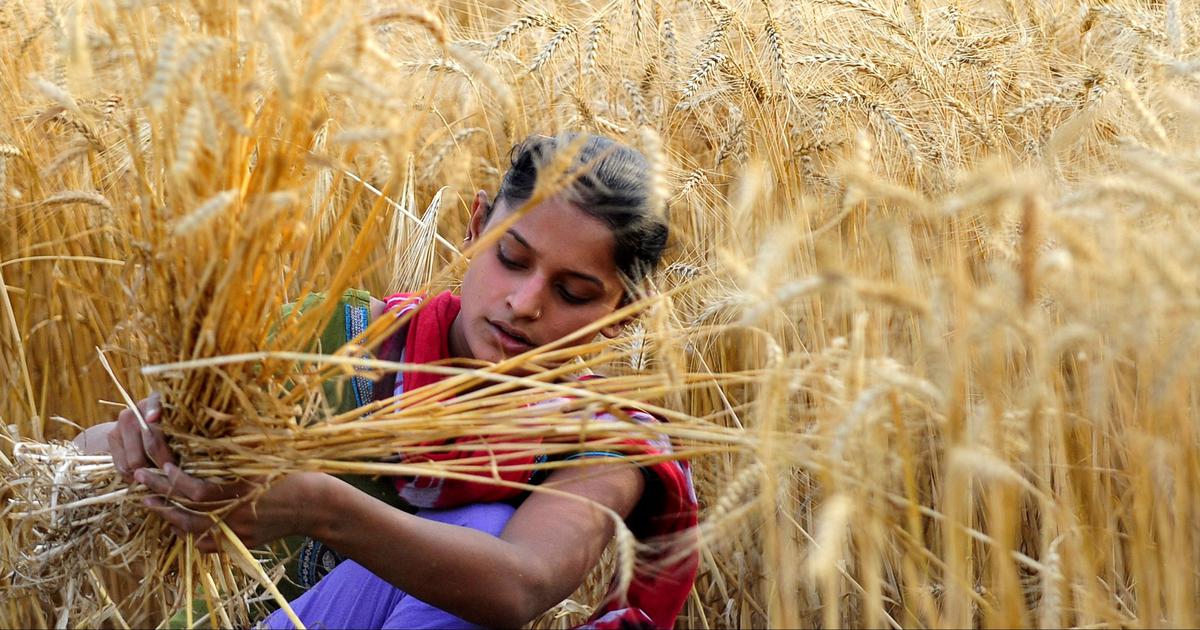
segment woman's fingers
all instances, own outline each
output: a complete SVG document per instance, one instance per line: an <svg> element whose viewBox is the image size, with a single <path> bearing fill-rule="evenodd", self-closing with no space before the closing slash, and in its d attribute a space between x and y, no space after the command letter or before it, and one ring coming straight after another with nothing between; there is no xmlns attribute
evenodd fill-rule
<svg viewBox="0 0 1200 630"><path fill-rule="evenodd" d="M136 416L132 410L127 408L121 411L118 417L117 430L121 435L121 441L124 448L123 456L127 470L133 471L147 466L148 462L143 445L140 426Z"/></svg>
<svg viewBox="0 0 1200 630"><path fill-rule="evenodd" d="M196 539L196 549L202 553L216 553L222 550L220 546L210 531L210 532Z"/></svg>
<svg viewBox="0 0 1200 630"><path fill-rule="evenodd" d="M247 481L219 484L206 481L187 474L173 463L167 463L161 471L148 468L139 469L133 472L133 479L145 485L153 495L144 500L145 506L164 519L181 535L208 533L195 541L198 549L205 552L217 552L220 546L219 535L213 529L213 516L218 514L245 543L250 546L278 537L268 524L265 529L258 512L248 503L231 503L252 496L257 488L253 482ZM214 511L226 506L233 509ZM281 528L277 522L274 529Z"/></svg>
<svg viewBox="0 0 1200 630"><path fill-rule="evenodd" d="M201 509L216 507L220 504L240 498L248 494L251 488L244 482L225 484L215 484L189 475L181 470L176 464L166 463L161 473L150 469L135 470L134 479L143 484L153 492L161 495L194 503Z"/></svg>
<svg viewBox="0 0 1200 630"><path fill-rule="evenodd" d="M139 401L137 405L142 416L148 424L158 423L161 415L161 396L158 392L154 392L149 396Z"/></svg>
<svg viewBox="0 0 1200 630"><path fill-rule="evenodd" d="M240 493L235 484L225 485L220 485L205 481L185 473L176 465L172 463L166 463L163 468L170 486L176 489L183 494L194 501L203 502L223 501L239 497Z"/></svg>
<svg viewBox="0 0 1200 630"><path fill-rule="evenodd" d="M165 520L180 537L190 534L196 536L195 541L196 549L203 553L214 553L221 550L220 534L215 527L215 521L209 513L202 511L197 511L170 501L163 496L147 496L142 503L150 510ZM238 519L236 511L223 517L230 526L249 547L257 544L251 534L253 527L248 527L243 523L244 517ZM138 473L138 477L147 477L148 487L161 487L169 482L163 476L144 470Z"/></svg>
<svg viewBox="0 0 1200 630"><path fill-rule="evenodd" d="M109 432L107 437L108 441L109 451L113 459L114 466L120 474L124 481L129 482L133 480L132 473L126 460L121 430L118 424L114 429Z"/></svg>
<svg viewBox="0 0 1200 630"><path fill-rule="evenodd" d="M137 423L141 436L142 449L147 459L161 468L169 462L174 463L174 458L166 442L165 436L159 424L161 419L161 396L158 392L154 392L148 397L138 402L138 408L145 421L145 427L141 422Z"/></svg>
<svg viewBox="0 0 1200 630"><path fill-rule="evenodd" d="M197 514L172 505L161 497L151 496L144 499L144 504L147 508L161 517L174 527L179 534L201 534L209 530L214 524L213 520L205 514Z"/></svg>
<svg viewBox="0 0 1200 630"><path fill-rule="evenodd" d="M163 430L156 424L150 424L148 430L141 430L142 445L144 453L160 468L164 468L168 464L174 464L175 460L171 451L167 444Z"/></svg>
<svg viewBox="0 0 1200 630"><path fill-rule="evenodd" d="M155 393L137 403L138 413L128 408L120 411L114 432L120 438L114 441L110 433L110 451L124 476L130 474L138 469L154 465L160 468L175 461L159 423L161 416L161 402L159 394Z"/></svg>
<svg viewBox="0 0 1200 630"><path fill-rule="evenodd" d="M164 496L175 496L172 486L165 476L155 471L143 469L134 472L133 476L135 481L144 485L152 492ZM147 503L148 507L151 504Z"/></svg>
<svg viewBox="0 0 1200 630"><path fill-rule="evenodd" d="M144 484L153 492L170 497L200 503L217 501L222 499L220 488L214 484L208 483L184 473L175 464L166 464L164 468L164 474L146 469L135 471L134 476L137 481Z"/></svg>

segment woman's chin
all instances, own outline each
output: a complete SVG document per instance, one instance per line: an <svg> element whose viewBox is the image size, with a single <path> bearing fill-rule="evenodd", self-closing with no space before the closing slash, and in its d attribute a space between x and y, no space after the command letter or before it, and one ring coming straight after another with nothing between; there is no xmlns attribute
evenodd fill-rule
<svg viewBox="0 0 1200 630"><path fill-rule="evenodd" d="M527 347L508 349L494 343L479 343L477 347L472 348L474 357L478 360L494 364L499 364L532 349ZM546 369L550 369L560 366L561 362L541 361L523 361L521 365L504 370L505 374L512 376L530 376Z"/></svg>
<svg viewBox="0 0 1200 630"><path fill-rule="evenodd" d="M523 377L534 375L547 369L551 369L558 366L546 361L524 360L502 372L510 376ZM493 358L486 359L493 363L500 363L520 354L518 353L511 356L506 355L503 351L494 351Z"/></svg>

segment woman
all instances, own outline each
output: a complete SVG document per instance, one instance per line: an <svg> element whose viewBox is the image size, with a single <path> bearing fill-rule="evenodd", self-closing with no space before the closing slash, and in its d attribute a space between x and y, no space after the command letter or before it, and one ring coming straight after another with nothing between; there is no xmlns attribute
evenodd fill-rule
<svg viewBox="0 0 1200 630"><path fill-rule="evenodd" d="M685 532L695 525L696 506L686 465L674 461L640 468L616 454L588 452L575 457L612 457L601 465L555 469L542 483L596 504L536 491L516 504L515 492L494 485L458 482L430 485L414 479L397 479L399 495L420 509L416 515L405 513L328 474L296 473L273 485L256 503L229 512L224 520L247 545L258 545L292 535L311 536L347 559L292 604L302 622L330 627L519 627L571 594L589 573L614 533L614 523L597 504L622 516L638 537ZM497 362L566 336L613 313L627 299L626 287L643 279L659 262L668 232L659 208L651 208L647 162L637 151L601 137L537 136L514 148L512 163L492 204L483 190L473 200L467 238L469 244L500 223L532 196L539 172L566 146L579 150L573 163L579 174L566 189L520 216L496 241L469 262L459 297L448 293L433 297L389 343L403 346L403 359L414 364L456 357ZM182 533L207 534L213 525L207 516L171 505L164 497L195 503L226 501L248 490L244 484L216 485L184 474L174 462L159 429L144 430L128 409L111 430L93 429L80 442L106 440L120 473L155 492L146 505ZM697 565L695 555L640 564L628 593L612 593L590 622L593 627L672 626L690 589ZM410 390L440 378L425 372L397 374L394 392ZM413 304L403 295L370 304L372 318ZM208 535L197 540L200 550L216 551L218 543ZM270 628L289 625L278 612L265 622ZM158 417L157 401L144 401L146 416ZM601 330L607 337L619 333L619 323ZM670 446L642 444L642 451L661 450Z"/></svg>

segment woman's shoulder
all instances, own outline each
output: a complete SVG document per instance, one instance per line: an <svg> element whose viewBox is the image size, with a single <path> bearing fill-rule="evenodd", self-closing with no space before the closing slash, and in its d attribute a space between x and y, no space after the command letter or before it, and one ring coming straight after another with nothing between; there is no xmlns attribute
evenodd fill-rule
<svg viewBox="0 0 1200 630"><path fill-rule="evenodd" d="M387 304L384 300L371 296L369 299L369 306L371 319L375 320L385 312Z"/></svg>
<svg viewBox="0 0 1200 630"><path fill-rule="evenodd" d="M424 298L424 294L417 292L401 292L379 297L369 296L369 307L372 320L382 315L383 313L394 310L401 310L409 306L416 305Z"/></svg>

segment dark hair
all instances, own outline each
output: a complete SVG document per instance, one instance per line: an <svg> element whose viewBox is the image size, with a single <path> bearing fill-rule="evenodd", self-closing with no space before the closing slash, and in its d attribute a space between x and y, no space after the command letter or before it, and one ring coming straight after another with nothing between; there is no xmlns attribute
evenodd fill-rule
<svg viewBox="0 0 1200 630"><path fill-rule="evenodd" d="M537 183L538 172L553 160L560 149L579 147L567 172L574 178L558 195L588 214L605 222L614 234L614 260L619 271L635 284L654 271L660 260L669 235L664 208L653 207L654 201L649 162L639 151L605 137L587 134L570 133L557 136L533 135L511 150L510 165L494 201L505 200L509 207L517 207L531 197Z"/></svg>

